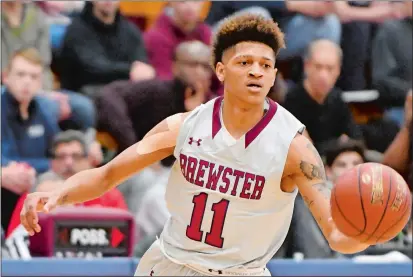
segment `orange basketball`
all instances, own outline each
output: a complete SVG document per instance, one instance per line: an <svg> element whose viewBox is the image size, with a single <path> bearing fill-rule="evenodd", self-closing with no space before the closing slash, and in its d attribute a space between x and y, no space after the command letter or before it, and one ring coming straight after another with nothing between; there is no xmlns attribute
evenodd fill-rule
<svg viewBox="0 0 413 277"><path fill-rule="evenodd" d="M339 230L346 235L362 242L372 244L383 243L390 240L399 234L409 221L411 212L411 194L407 184L401 176L394 170L387 166L375 163L364 163L348 171L338 178L333 188L331 196L331 207L332 217Z"/></svg>

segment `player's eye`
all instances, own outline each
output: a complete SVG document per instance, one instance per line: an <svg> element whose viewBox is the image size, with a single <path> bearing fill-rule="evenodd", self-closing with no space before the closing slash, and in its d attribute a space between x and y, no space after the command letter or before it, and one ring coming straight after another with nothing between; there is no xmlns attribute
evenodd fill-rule
<svg viewBox="0 0 413 277"><path fill-rule="evenodd" d="M268 69L271 68L271 65L267 64L264 64L264 68Z"/></svg>
<svg viewBox="0 0 413 277"><path fill-rule="evenodd" d="M249 65L248 64L248 62L246 61L242 61L238 63L243 66Z"/></svg>

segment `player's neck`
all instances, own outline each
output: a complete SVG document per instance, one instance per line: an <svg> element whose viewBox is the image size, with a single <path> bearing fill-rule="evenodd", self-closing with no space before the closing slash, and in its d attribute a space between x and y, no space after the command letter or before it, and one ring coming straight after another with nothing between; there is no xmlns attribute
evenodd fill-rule
<svg viewBox="0 0 413 277"><path fill-rule="evenodd" d="M226 129L235 139L239 139L241 137L256 125L261 119L264 113L264 103L256 105L246 104L236 99L232 99L229 97L225 97L223 102L222 113L222 119Z"/></svg>

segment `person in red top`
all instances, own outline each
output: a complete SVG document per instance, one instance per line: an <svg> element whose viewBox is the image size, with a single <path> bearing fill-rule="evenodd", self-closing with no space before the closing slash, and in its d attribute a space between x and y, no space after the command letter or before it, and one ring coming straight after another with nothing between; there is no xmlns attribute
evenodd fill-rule
<svg viewBox="0 0 413 277"><path fill-rule="evenodd" d="M100 197L83 203L84 204L79 204L76 206L97 206L108 207L117 208L121 209L126 210L128 209L126 203L122 194L119 190L115 189L110 191L106 193Z"/></svg>
<svg viewBox="0 0 413 277"><path fill-rule="evenodd" d="M210 27L199 20L203 4L203 1L182 1L177 2L171 2L165 10L159 17L155 23L144 35L144 40L150 64L155 68L157 77L161 79L168 80L173 78L173 56L176 46L185 41L197 40L209 45L211 44L212 33Z"/></svg>

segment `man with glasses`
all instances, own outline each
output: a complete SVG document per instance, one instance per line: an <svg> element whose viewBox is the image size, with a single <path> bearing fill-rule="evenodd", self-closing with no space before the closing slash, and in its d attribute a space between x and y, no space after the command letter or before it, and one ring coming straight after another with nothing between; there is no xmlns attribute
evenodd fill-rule
<svg viewBox="0 0 413 277"><path fill-rule="evenodd" d="M62 132L56 135L53 141L51 151L52 158L51 165L51 170L39 176L35 189L37 191L47 191L52 190L63 183L68 178L81 171L92 168L93 160L89 149L92 143L88 141L87 135L84 134L78 131L68 130L69 131ZM85 206L94 206L94 205L124 209L126 210L127 208L125 201L119 190L115 189L109 191L105 194L98 198L84 203Z"/></svg>
<svg viewBox="0 0 413 277"><path fill-rule="evenodd" d="M43 186L54 186L56 182L60 182L83 170L87 169L91 167L88 155L87 154L87 143L83 134L79 131L69 130L70 131L61 132L54 138L51 151L52 158L51 165L51 169L47 172L39 176L36 187Z"/></svg>

